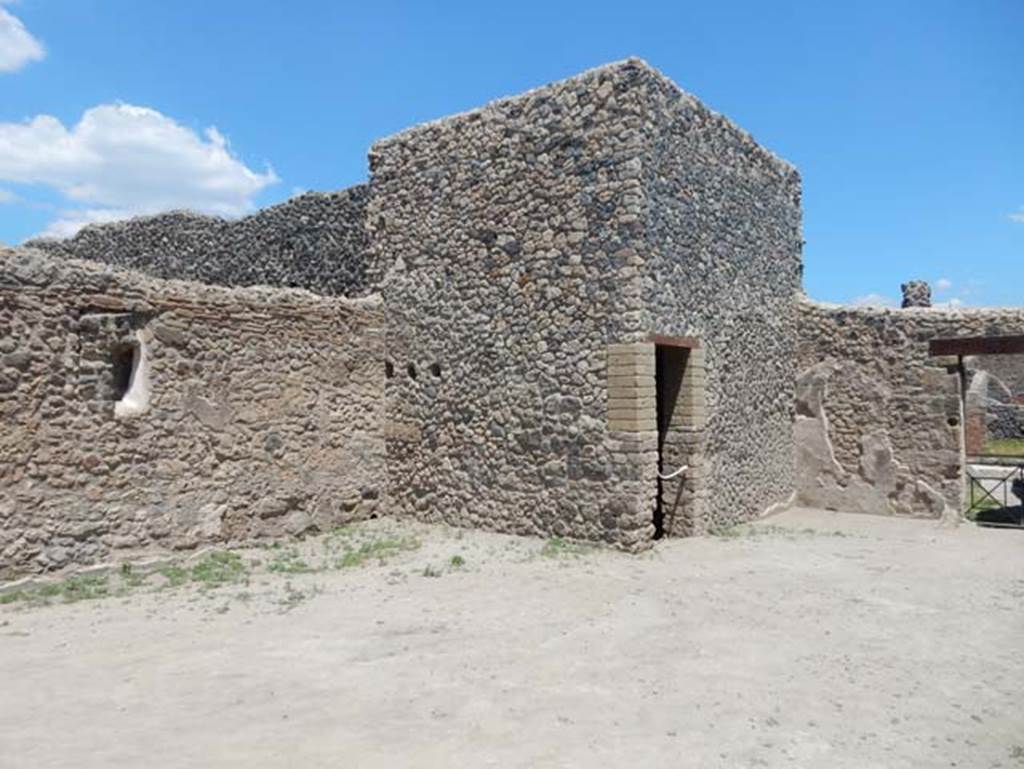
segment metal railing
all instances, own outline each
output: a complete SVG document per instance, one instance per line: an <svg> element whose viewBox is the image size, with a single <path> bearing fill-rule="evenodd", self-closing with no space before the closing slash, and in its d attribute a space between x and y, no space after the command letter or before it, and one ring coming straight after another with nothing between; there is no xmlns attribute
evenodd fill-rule
<svg viewBox="0 0 1024 769"><path fill-rule="evenodd" d="M968 486L968 505L966 514L980 525L1024 528L1024 464L1020 464L1007 471L992 475L991 470L986 474L968 469L966 475Z"/></svg>

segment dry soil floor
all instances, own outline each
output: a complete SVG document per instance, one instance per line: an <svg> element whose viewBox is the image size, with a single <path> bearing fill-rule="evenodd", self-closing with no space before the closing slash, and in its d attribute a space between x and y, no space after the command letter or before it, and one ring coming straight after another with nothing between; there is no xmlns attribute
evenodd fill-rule
<svg viewBox="0 0 1024 769"><path fill-rule="evenodd" d="M151 576L133 572L6 598L0 609L0 767L34 769L53 767L557 767L969 767L1024 767L1024 533L796 510L727 536L665 542L640 557L599 550L579 552L561 543L378 522L282 548L200 558Z"/></svg>

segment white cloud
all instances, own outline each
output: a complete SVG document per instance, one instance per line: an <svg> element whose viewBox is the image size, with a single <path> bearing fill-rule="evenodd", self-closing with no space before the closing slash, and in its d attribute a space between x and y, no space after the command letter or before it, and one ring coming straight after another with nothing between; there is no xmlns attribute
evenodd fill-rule
<svg viewBox="0 0 1024 769"><path fill-rule="evenodd" d="M1009 214L1009 217L1012 221L1020 223L1024 223L1024 205L1019 210L1013 213Z"/></svg>
<svg viewBox="0 0 1024 769"><path fill-rule="evenodd" d="M937 292L942 292L947 291L951 289L953 285L952 281L946 278L939 278L936 282L935 287Z"/></svg>
<svg viewBox="0 0 1024 769"><path fill-rule="evenodd" d="M8 203L12 203L17 200L17 196L13 193L4 189L0 188L0 205Z"/></svg>
<svg viewBox="0 0 1024 769"><path fill-rule="evenodd" d="M41 43L31 35L19 19L0 7L0 73L7 73L14 72L31 62L43 59L45 55L45 51Z"/></svg>
<svg viewBox="0 0 1024 769"><path fill-rule="evenodd" d="M47 234L69 234L85 223L182 208L226 216L237 216L253 208L254 195L279 180L271 169L257 174L233 156L225 138L212 126L201 135L153 109L123 104L100 105L86 111L79 122L69 129L53 116L41 115L21 123L0 123L0 180L54 188L72 203L47 230Z"/></svg>
<svg viewBox="0 0 1024 769"><path fill-rule="evenodd" d="M86 225L116 221L132 217L135 213L131 211L120 209L73 209L61 211L56 220L52 222L35 237L52 238L64 238L71 237Z"/></svg>
<svg viewBox="0 0 1024 769"><path fill-rule="evenodd" d="M869 294L857 297L850 301L851 305L857 307L897 307L897 302L893 298L875 293Z"/></svg>

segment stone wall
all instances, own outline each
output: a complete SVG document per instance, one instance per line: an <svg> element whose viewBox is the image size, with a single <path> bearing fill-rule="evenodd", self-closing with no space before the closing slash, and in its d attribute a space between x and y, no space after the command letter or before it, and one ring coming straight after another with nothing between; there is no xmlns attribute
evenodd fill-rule
<svg viewBox="0 0 1024 769"><path fill-rule="evenodd" d="M89 263L57 259L28 249L0 251L0 500L0 577L106 560L149 547L176 548L322 529L375 512L384 494L382 315L378 300L323 299L301 291L220 288L155 280Z"/></svg>
<svg viewBox="0 0 1024 769"><path fill-rule="evenodd" d="M956 513L961 493L964 373L956 362L927 356L931 337L1021 333L1024 310L852 309L813 304L801 296L800 182L798 172L640 60L627 60L384 139L370 149L370 183L337 193L306 195L234 223L180 212L88 228L68 241L36 241L50 256L30 250L4 252L0 274L0 409L13 427L0 438L0 569L41 570L106 558L121 548L177 547L320 528L373 511L387 488L390 514L512 532L601 540L635 550L659 533L686 534L720 530L792 500L838 509L934 516ZM228 286L301 286L324 295L382 293L383 299L346 301L289 290L225 288L146 278L123 269ZM926 304L926 284L906 286L907 304ZM118 271L72 260L79 256L103 262ZM148 379L131 376L142 357ZM657 475L689 465L675 480Z"/></svg>
<svg viewBox="0 0 1024 769"><path fill-rule="evenodd" d="M704 361L705 417L693 441L674 464L690 464L682 497L689 516L681 532L696 533L721 529L752 518L792 497L795 473L792 423L795 393L796 303L801 291L801 246L800 178L795 169L755 143L752 137L663 78L653 77L646 82L649 117L645 127L647 149L643 158L645 198L645 261L642 286L643 325L654 333L699 338Z"/></svg>
<svg viewBox="0 0 1024 769"><path fill-rule="evenodd" d="M966 372L967 393L966 404L968 425L967 442L968 455L984 455L997 454L1005 448L991 445L991 440L1024 439L1024 354L1004 354L967 357L964 361Z"/></svg>
<svg viewBox="0 0 1024 769"><path fill-rule="evenodd" d="M369 219L372 249L395 260L384 286L391 377L387 385L389 480L395 513L516 532L566 535L638 547L652 536L658 454L653 402L654 354L651 333L685 331L707 336L711 371L707 460L693 473L722 504L708 515L717 522L747 519L791 493L793 473L791 429L795 296L799 283L799 181L792 168L759 149L747 135L701 106L644 63L632 59L391 137L372 147ZM608 396L608 381L628 379L636 400L632 407Z"/></svg>
<svg viewBox="0 0 1024 769"><path fill-rule="evenodd" d="M333 193L308 193L238 220L227 220L181 211L86 227L69 240L38 239L24 244L66 258L92 260L166 279L192 280L214 285L296 287L327 295L361 296L374 289L380 278L380 270L367 260L367 239L365 223L367 186L361 185Z"/></svg>
<svg viewBox="0 0 1024 769"><path fill-rule="evenodd" d="M964 360L969 374L974 371L984 371L997 380L999 388L1005 392L1006 400L1024 403L1024 354L1004 354L996 355L972 356Z"/></svg>
<svg viewBox="0 0 1024 769"><path fill-rule="evenodd" d="M635 73L622 67L600 70L468 113L413 129L377 143L371 149L371 197L368 213L373 249L395 261L383 288L387 317L387 355L393 374L386 386L389 486L394 514L520 533L570 536L634 546L651 536L651 511L644 508L647 457L635 435L609 432L606 402L608 346L640 331L637 295L626 288L637 277L637 229L641 212L638 138L643 116L638 92L628 90Z"/></svg>
<svg viewBox="0 0 1024 769"><path fill-rule="evenodd" d="M912 280L901 285L901 292L902 296L901 307L905 309L913 307L920 307L924 308L932 306L931 293L931 289L928 282L921 280Z"/></svg>
<svg viewBox="0 0 1024 769"><path fill-rule="evenodd" d="M1017 403L1006 403L990 400L986 405L986 423L987 437L996 440L1024 440L1024 405Z"/></svg>
<svg viewBox="0 0 1024 769"><path fill-rule="evenodd" d="M961 508L963 489L963 375L957 359L929 357L928 342L933 338L1016 334L1024 327L1024 308L975 310L847 308L804 301L800 306L799 369L796 426L798 453L798 493L801 503L834 509L931 517L956 516Z"/></svg>

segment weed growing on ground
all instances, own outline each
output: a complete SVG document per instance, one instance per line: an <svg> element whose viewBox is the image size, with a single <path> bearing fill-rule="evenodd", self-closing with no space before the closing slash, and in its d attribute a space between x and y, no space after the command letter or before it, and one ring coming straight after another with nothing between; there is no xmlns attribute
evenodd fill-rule
<svg viewBox="0 0 1024 769"><path fill-rule="evenodd" d="M209 591L231 585L250 586L254 571L270 575L298 575L318 572L330 568L341 569L359 567L375 561L384 564L388 559L421 546L421 542L413 536L375 536L350 525L333 530L324 540L322 559L316 555L308 561L299 548L275 543L263 546L268 556L262 559L248 559L238 552L226 550L208 552L193 563L169 563L151 572L140 571L129 562L107 575L73 575L62 580L0 593L0 605L20 604L33 607L60 601L68 603L114 596L126 596L142 588L165 590L194 585L209 598L215 598ZM300 590L288 583L283 604L288 608L320 592L322 588ZM247 604L255 597L247 589L230 597ZM461 554L450 558L450 568L459 568L466 563ZM149 583L152 574L159 575L156 584ZM226 603L216 610L223 612Z"/></svg>
<svg viewBox="0 0 1024 769"><path fill-rule="evenodd" d="M277 552L274 558L267 567L268 571L276 573L293 574L309 573L317 570L300 557L299 553L294 548L289 548Z"/></svg>
<svg viewBox="0 0 1024 769"><path fill-rule="evenodd" d="M120 570L120 577L123 584L123 592L139 587L146 583L148 576L135 570L130 563L122 563Z"/></svg>
<svg viewBox="0 0 1024 769"><path fill-rule="evenodd" d="M198 561L191 569L191 580L207 588L218 587L222 585L239 582L248 577L249 569L239 554L229 551L216 551L208 554Z"/></svg>
<svg viewBox="0 0 1024 769"><path fill-rule="evenodd" d="M283 611L289 611L305 601L323 592L322 587L315 585L306 589L295 588L290 582L286 582L284 587L285 593L283 598L277 602Z"/></svg>
<svg viewBox="0 0 1024 769"><path fill-rule="evenodd" d="M161 568L158 572L166 581L165 587L178 587L188 582L190 577L189 572L178 564L172 564Z"/></svg>
<svg viewBox="0 0 1024 769"><path fill-rule="evenodd" d="M464 567L466 565L466 561L464 557L458 554L451 556L449 563L451 567L456 569Z"/></svg>
<svg viewBox="0 0 1024 769"><path fill-rule="evenodd" d="M59 584L59 592L65 603L72 603L85 600L92 600L107 597L110 593L108 577L104 575L80 576L72 577Z"/></svg>
<svg viewBox="0 0 1024 769"><path fill-rule="evenodd" d="M790 540L794 540L800 537L830 536L835 537L846 537L851 535L838 530L828 532L807 527L799 529L782 526L774 524L756 525L739 524L734 526L709 530L708 535L723 539L751 538L764 537L782 537Z"/></svg>
<svg viewBox="0 0 1024 769"><path fill-rule="evenodd" d="M414 538L386 538L363 543L358 548L347 548L341 557L334 560L334 567L339 568L349 568L361 566L373 559L377 559L380 564L384 564L388 558L405 551L414 550L420 547L420 542Z"/></svg>
<svg viewBox="0 0 1024 769"><path fill-rule="evenodd" d="M551 558L579 557L593 552L594 547L590 545L586 545L566 540L559 537L555 537L547 541L539 552L542 557Z"/></svg>
<svg viewBox="0 0 1024 769"><path fill-rule="evenodd" d="M107 575L76 575L59 582L45 584L38 587L7 592L0 595L0 604L12 604L20 602L28 606L46 606L59 599L64 603L76 603L80 601L93 600L107 597L113 594Z"/></svg>
<svg viewBox="0 0 1024 769"><path fill-rule="evenodd" d="M442 571L428 564L423 570L422 575L425 577L437 578L442 576Z"/></svg>

